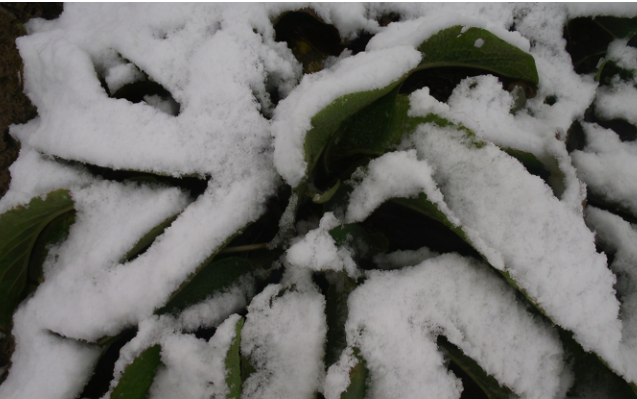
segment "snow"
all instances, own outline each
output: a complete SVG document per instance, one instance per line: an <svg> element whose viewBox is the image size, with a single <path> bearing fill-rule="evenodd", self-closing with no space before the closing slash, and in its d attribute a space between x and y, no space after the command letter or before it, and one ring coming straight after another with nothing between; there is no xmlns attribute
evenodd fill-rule
<svg viewBox="0 0 637 399"><path fill-rule="evenodd" d="M613 363L620 363L617 369L627 369L632 371L637 368L637 233L635 225L629 223L617 216L594 207L587 207L586 214L586 222L596 234L596 237L606 252L615 255L610 267L616 275L618 280L615 286L622 304L620 315L622 322L622 339L619 359L613 359Z"/></svg>
<svg viewBox="0 0 637 399"><path fill-rule="evenodd" d="M345 247L337 248L334 240L328 232L341 224L332 212L326 212L321 220L319 227L307 233L303 239L292 245L287 251L286 258L290 264L301 268L306 267L316 271L320 271L331 270L335 271L346 270L350 276L356 277L360 274L349 250Z"/></svg>
<svg viewBox="0 0 637 399"><path fill-rule="evenodd" d="M618 319L619 305L614 295L615 276L608 270L604 256L597 253L593 237L581 217L557 199L541 179L528 173L521 164L491 144L478 148L467 144L466 133L450 128L441 128L431 125L421 125L415 135L404 143L404 147L415 147L418 151L418 157L426 159L435 169L434 176L449 208L459 220L464 230L476 247L494 268L508 272L520 287L524 289L555 322L572 331L585 349L593 349L605 356L615 357L621 335L621 325Z"/></svg>
<svg viewBox="0 0 637 399"><path fill-rule="evenodd" d="M593 75L576 75L562 35L565 21L581 15L637 16L635 4L436 4L71 4L57 20L31 19L17 44L24 62L25 92L38 109L38 117L9 131L22 144L19 158L11 167L12 185L0 202L0 213L59 188L69 189L78 213L67 240L51 249L44 266L46 281L16 310L12 333L17 341L7 379L0 386L0 398L67 398L79 395L101 353L89 343L136 325L140 333L121 350L111 390L128 364L149 345L161 344L162 363L149 398L198 398L226 396L224 360L242 310L248 309L240 348L258 370L243 385L243 398L312 398L318 390L335 399L347 388L355 346L360 349L371 372L369 397L459 397L462 386L448 370L434 340L441 333L522 398L563 398L573 378L554 328L528 312L494 268L507 273L553 322L570 331L586 351L594 351L625 380L637 383L636 227L608 212L582 205L588 189L607 203L637 215L636 142L622 142L614 132L583 121L586 148L567 154L564 134L593 102L599 117L637 123L635 81L598 87ZM416 48L439 30L456 25L482 28L534 56L540 79L537 95L512 115L512 96L496 77L485 75L463 79L446 103L438 102L426 87L410 94L410 116L435 114L476 133L471 139L458 129L423 125L395 151L376 158L357 173L345 214L326 212L320 217L296 221L296 210L305 201L294 194L280 222L280 234L270 245L290 246L279 262L286 268L282 281L256 293L254 274L174 316L153 314L202 263L238 231L264 214L266 202L283 183L296 188L308 173L303 142L316 113L343 95L387 87L419 64L423 56ZM365 273L353 262L351 249L336 246L328 230L346 223L362 222L387 199L425 194L484 256L485 263L451 254L440 255L426 248L377 255L373 260L380 270ZM347 51L327 60L323 70L306 76L285 43L276 42L273 21L283 12L309 7L349 41L364 31L375 35L360 54ZM314 272L341 269L365 282L350 295L347 329L348 348L326 372L323 361L326 332L325 299L311 279ZM96 178L82 163L120 170L146 171L175 177L196 176L208 179L208 187L198 198L163 184L123 183ZM165 88L172 96L146 96L140 104L109 97L99 80L112 92L147 77ZM120 258L150 229L173 215L180 215L143 255L122 265ZM548 185L499 148L509 147L535 154L551 173ZM637 53L623 39L611 42L607 56L624 68L637 69ZM191 334L201 327L218 329L208 343ZM382 27L376 19L394 11L401 20ZM595 249L595 240L615 259L610 265ZM275 88L282 100L275 107L269 94ZM551 106L544 101L551 95L558 100Z"/></svg>
<svg viewBox="0 0 637 399"><path fill-rule="evenodd" d="M371 374L371 385L368 391L369 398L403 397L408 398L458 398L462 384L444 367L442 356L436 349L435 338L442 334L474 359L489 373L524 398L553 398L562 396L570 384L571 377L564 363L564 355L556 332L527 312L523 304L516 301L513 290L486 267L476 261L451 254L429 259L416 266L393 271L377 271L369 272L367 281L351 294L348 302L349 316L346 326L348 344L360 348Z"/></svg>
<svg viewBox="0 0 637 399"><path fill-rule="evenodd" d="M307 165L305 159L304 141L306 132L311 129L311 118L318 112L341 96L354 92L365 91L384 88L401 77L417 65L421 58L421 53L411 47L401 46L393 48L360 53L344 60L331 68L306 76L289 96L279 104L275 112L272 130L274 137L274 162L278 172L291 187L296 187L305 176Z"/></svg>
<svg viewBox="0 0 637 399"><path fill-rule="evenodd" d="M637 169L627 166L634 163L637 158L637 142L621 142L618 135L614 132L596 125L583 122L582 124L586 138L586 146L583 151L575 151L572 155L573 162L577 168L578 175L590 188L594 192L605 200L612 204L618 205L632 212L637 214L637 187L634 183L637 178Z"/></svg>
<svg viewBox="0 0 637 399"><path fill-rule="evenodd" d="M324 312L325 299L314 287L310 288L291 286L281 293L282 285L271 285L256 296L248 308L247 320L242 331L241 353L245 356L249 356L257 371L244 382L242 398L306 398L311 399L319 386L320 378L324 368L322 359L324 354L323 344L327 330Z"/></svg>

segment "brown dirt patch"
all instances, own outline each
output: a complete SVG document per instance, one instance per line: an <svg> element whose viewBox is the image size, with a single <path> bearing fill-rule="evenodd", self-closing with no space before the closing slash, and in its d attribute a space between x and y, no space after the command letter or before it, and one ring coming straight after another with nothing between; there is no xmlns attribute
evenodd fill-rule
<svg viewBox="0 0 637 399"><path fill-rule="evenodd" d="M37 110L30 101L23 93L22 78L22 72L23 64L15 44L16 38L26 33L23 24L31 18L38 17L49 19L57 18L61 14L63 7L62 3L0 3L0 199L8 189L11 178L8 169L18 156L19 148L19 143L12 139L8 132L8 125L24 123L37 115Z"/></svg>

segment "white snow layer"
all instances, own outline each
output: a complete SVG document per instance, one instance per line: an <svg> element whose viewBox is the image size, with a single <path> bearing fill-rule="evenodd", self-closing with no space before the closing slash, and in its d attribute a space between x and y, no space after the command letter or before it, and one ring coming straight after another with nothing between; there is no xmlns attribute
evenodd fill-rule
<svg viewBox="0 0 637 399"><path fill-rule="evenodd" d="M334 240L328 232L341 224L332 212L328 212L323 215L318 228L308 232L302 240L297 242L288 249L286 256L287 261L292 265L299 267L306 267L316 271L332 270L336 271L345 270L351 277L358 277L359 273L356 265L349 250L345 247L337 248Z"/></svg>
<svg viewBox="0 0 637 399"><path fill-rule="evenodd" d="M195 397L220 394L194 381L194 375L218 380L217 353L227 344L236 315L222 325L207 345L182 333L216 325L248 303L254 289L247 280L187 310L176 320L151 314L227 238L260 216L281 177L295 187L306 173L303 141L315 114L342 95L385 87L416 66L423 56L414 48L440 29L455 25L482 27L534 56L540 78L537 96L512 116L510 94L491 75L466 79L454 91L447 104L437 102L425 88L410 95L412 115L437 114L469 128L489 144L483 148L467 148L458 139L459 132L425 126L404 149L373 161L363 181L353 192L350 218L361 220L387 197L424 192L461 226L492 266L508 271L555 322L571 330L586 349L594 350L629 381L637 382L633 273L635 238L627 224L597 210L587 210L587 220L606 246L616 245L617 289L623 301L621 312L613 291L614 280L583 222L580 205L586 196L579 178L605 198L635 212L634 143L620 142L612 132L584 123L588 146L572 154L577 174L561 140L574 119L581 118L592 100L603 117L635 121L635 90L626 82L598 90L592 76L575 75L562 35L565 21L583 15L637 16L636 5L480 4L337 4L309 5L328 23L333 23L344 38L353 38L363 30L376 34L364 52L332 58L326 70L305 76L285 43L276 42L272 21L282 13L308 4L68 4L58 20L33 19L17 43L24 62L25 91L38 108L38 118L9 130L21 143L21 155L13 165L11 189L0 201L0 213L60 187L70 190L79 213L66 242L53 248L45 266L46 280L13 316L16 345L8 378L0 385L0 398L69 398L78 395L100 353L75 339L93 340L137 324L141 333L123 349L115 371L119 373L147 346L160 341L164 364L151 393L152 397ZM444 389L440 397L457 397L461 386L446 371L432 338L441 332L522 397L561 397L570 383L554 333L528 317L509 291L477 264L449 254L410 269L374 273L353 298L348 339L360 345L374 375L374 397L412 396L409 384L431 382L427 389ZM325 377L322 360L326 329L323 298L308 280L312 270L348 267L328 235L329 215L287 253L286 286L269 286L252 301L244 330L243 353L252 357L258 370L244 385L244 397L308 398L321 388L327 397L338 397L353 359L348 351ZM207 191L194 202L177 189L101 181L77 166L65 166L54 157L117 169L152 171L173 176L194 175L211 177ZM137 104L107 97L101 78L110 92L146 77L168 89L173 99L149 97ZM552 173L551 189L490 143L534 153ZM180 216L142 256L124 265L118 260L150 228L180 211ZM377 257L379 266L390 269L414 264L436 255L425 249ZM608 57L627 68L635 66L634 51L618 40L610 45ZM454 298L460 297L489 323L475 323ZM385 395L394 383L426 368L433 370ZM402 19L382 28L375 19L392 11ZM275 87L283 99L275 109L267 91ZM431 297L440 308L414 298ZM558 99L552 106L544 101L549 95ZM358 324L370 327L359 336ZM442 295L442 286L455 294ZM517 32L507 31L514 22Z"/></svg>
<svg viewBox="0 0 637 399"><path fill-rule="evenodd" d="M524 305L516 301L513 289L477 261L450 254L429 259L416 266L388 272L373 271L368 274L368 280L351 294L348 302L349 316L346 326L348 344L360 348L371 374L371 384L368 391L368 398L458 398L463 386L447 369L435 342L437 335L443 335L481 365L484 370L524 398L558 398L566 392L572 379L564 363L562 347L556 332L527 312Z"/></svg>
<svg viewBox="0 0 637 399"><path fill-rule="evenodd" d="M305 135L312 128L311 118L320 111L338 98L346 94L383 88L397 80L418 64L422 54L409 45L376 51L364 52L343 60L332 67L313 74L305 75L302 81L286 99L280 102L275 111L272 129L275 139L274 161L277 170L291 187L296 187L305 175L307 166L304 147Z"/></svg>
<svg viewBox="0 0 637 399"><path fill-rule="evenodd" d="M460 131L427 124L420 127L414 136L406 141L402 146L417 148L419 158L423 158L435 168L434 178L444 196L448 206L476 247L494 267L507 272L517 283L556 323L574 332L577 340L588 350L594 350L612 364L612 359L618 359L621 337L621 323L618 318L619 304L614 295L615 276L607 269L605 257L596 252L593 236L580 216L555 197L548 186L539 178L528 173L520 163L490 143L479 149ZM633 381L637 378L637 369L628 370L622 365L617 368L621 373L628 373Z"/></svg>
<svg viewBox="0 0 637 399"><path fill-rule="evenodd" d="M244 355L249 357L257 371L244 382L242 398L248 399L313 398L324 373L323 361L325 336L328 331L324 313L325 299L314 287L303 289L296 287L284 288L280 285L271 285L254 298L248 309L247 319L242 332L241 350Z"/></svg>

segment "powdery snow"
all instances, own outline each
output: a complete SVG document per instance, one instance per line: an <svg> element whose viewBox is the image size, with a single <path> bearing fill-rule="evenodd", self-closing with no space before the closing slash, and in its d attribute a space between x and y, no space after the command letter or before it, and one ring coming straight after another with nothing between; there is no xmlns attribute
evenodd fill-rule
<svg viewBox="0 0 637 399"><path fill-rule="evenodd" d="M402 77L407 72L416 66L421 58L421 53L408 45L375 51L363 52L337 63L331 68L309 75L305 75L302 81L286 99L280 102L275 111L272 129L275 138L274 162L278 172L292 187L296 187L305 176L307 165L305 159L304 141L306 134L311 128L311 118L317 113L338 98L346 94L383 88Z"/></svg>
<svg viewBox="0 0 637 399"><path fill-rule="evenodd" d="M306 175L303 142L314 115L339 97L354 92L385 87L416 66L423 56L415 49L424 39L449 26L481 27L534 56L540 78L537 96L512 116L510 95L492 75L464 79L446 104L436 101L426 88L410 94L410 115L436 114L471 128L487 145L483 148L466 148L462 132L425 125L400 150L375 159L352 194L346 221L362 221L387 198L426 193L453 222L459 225L492 266L507 271L556 323L572 331L585 349L596 351L613 369L631 382L637 382L634 272L636 229L614 215L588 207L585 220L616 259L610 264L622 304L615 299L614 279L582 218L583 182L604 199L637 214L634 142L621 142L613 132L583 122L587 147L568 156L563 141L567 129L593 102L601 118L622 118L636 125L634 82L613 81L613 86L598 88L591 75L577 75L564 48L563 25L571 17L596 15L637 16L635 4L466 4L375 3L310 5L328 23L333 23L344 38L353 39L363 30L376 34L361 53L330 58L321 72L302 76L301 66L284 43L276 42L272 21L285 11L303 8L305 4L66 4L61 18L51 21L32 19L17 44L24 61L25 91L38 108L38 118L9 130L21 143L20 156L11 168L12 185L0 202L0 213L59 188L69 189L79 212L66 242L52 248L45 264L46 282L15 312L13 333L17 343L8 377L0 386L0 398L70 398L78 395L97 361L99 350L77 339L94 340L137 324L140 333L121 350L111 390L128 364L149 345L161 343L163 364L151 390L151 398L224 396L223 356L234 334L237 312L249 304L241 351L253 360L257 370L244 385L244 398L310 398L320 389L328 399L338 397L347 385L347 373L355 361L350 347L325 374L323 360L326 329L325 300L311 281L312 271L333 269L359 273L345 248L337 248L327 231L341 222L328 212L317 226L310 223L282 260L287 270L280 285L271 285L255 297L254 280L247 278L174 317L152 314L203 261L238 230L259 217L282 179L295 187ZM376 256L378 267L397 270L372 272L350 298L349 345L360 347L373 376L370 397L410 397L424 391L437 398L458 397L462 386L447 370L433 340L442 333L523 398L563 398L571 381L555 331L530 316L516 300L511 289L482 264L453 255L438 255L424 248ZM209 178L208 189L193 202L184 191L157 185L109 182L59 160L72 160L115 169L140 170L175 176L194 175ZM148 96L138 104L108 97L100 78L110 92L146 77L168 89L172 97ZM149 229L178 212L179 216L140 258L120 265L121 256ZM551 172L550 188L495 146L533 152ZM636 68L635 50L616 39L606 56L625 68ZM201 327L219 327L209 343L187 334ZM291 232L297 203L295 195L280 226ZM375 19L392 11L402 19L383 28ZM268 91L275 87L282 99L275 108Z"/></svg>
<svg viewBox="0 0 637 399"><path fill-rule="evenodd" d="M435 169L434 178L444 196L446 203L476 247L494 267L508 272L521 288L525 290L552 319L563 327L573 331L577 340L588 350L594 349L604 357L616 356L621 335L621 324L618 319L619 305L614 295L615 276L607 269L605 257L596 252L593 237L582 218L557 199L541 179L528 173L520 163L491 144L478 148L466 144L466 133L449 128L444 129L430 124L420 126L415 135L403 143L404 147L416 147L419 157L427 160Z"/></svg>
<svg viewBox="0 0 637 399"><path fill-rule="evenodd" d="M571 155L579 177L588 185L590 190L608 202L623 207L637 215L637 168L631 167L637 160L637 142L622 142L616 133L593 124L582 122L586 140L586 147L581 151L574 151Z"/></svg>
<svg viewBox="0 0 637 399"><path fill-rule="evenodd" d="M348 302L349 316L346 326L348 344L360 348L371 374L371 384L368 391L368 398L458 398L463 386L446 368L435 342L436 337L442 334L480 364L486 371L524 398L557 398L564 394L572 379L564 363L562 348L556 332L527 312L523 304L516 302L513 290L485 266L454 254L449 254L426 260L417 266L389 272L369 271L367 281L351 294Z"/></svg>
<svg viewBox="0 0 637 399"><path fill-rule="evenodd" d="M311 399L318 388L324 367L323 361L324 351L323 346L327 329L324 311L325 299L317 290L311 287L305 289L294 286L285 288L280 285L271 285L254 298L248 309L247 320L243 328L241 347L242 354L249 357L257 371L244 382L242 398L248 399L252 398L273 399L288 398Z"/></svg>

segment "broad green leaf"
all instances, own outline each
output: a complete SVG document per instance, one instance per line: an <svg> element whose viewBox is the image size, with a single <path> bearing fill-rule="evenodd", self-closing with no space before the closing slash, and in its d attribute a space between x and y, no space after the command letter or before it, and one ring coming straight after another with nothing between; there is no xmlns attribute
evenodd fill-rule
<svg viewBox="0 0 637 399"><path fill-rule="evenodd" d="M440 349L450 360L467 374L480 388L489 399L509 399L513 394L511 390L505 386L501 386L495 378L489 375L472 359L464 354L462 350L450 342L443 336L438 336L437 343Z"/></svg>
<svg viewBox="0 0 637 399"><path fill-rule="evenodd" d="M330 142L341 125L352 116L377 100L391 92L404 80L402 78L381 89L352 93L340 97L327 106L313 117L311 121L312 128L307 132L304 145L305 157L307 164L306 176L312 172L321 156L325 148Z"/></svg>
<svg viewBox="0 0 637 399"><path fill-rule="evenodd" d="M163 233L165 229L171 225L173 221L175 221L179 215L178 214L168 218L153 228L140 239L124 256L120 261L120 263L124 263L133 259L150 247L156 237Z"/></svg>
<svg viewBox="0 0 637 399"><path fill-rule="evenodd" d="M593 19L594 22L616 38L620 39L625 38L630 38L637 34L637 17L631 18L624 18L604 16L598 16Z"/></svg>
<svg viewBox="0 0 637 399"><path fill-rule="evenodd" d="M148 391L155 377L156 372L161 360L160 351L161 353L161 346L157 344L146 349L130 364L126 367L118 384L111 394L110 399L146 399Z"/></svg>
<svg viewBox="0 0 637 399"><path fill-rule="evenodd" d="M467 67L485 70L510 79L520 80L531 83L536 86L540 83L534 59L531 55L504 41L486 30L479 28L470 28L463 32L464 28L460 26L455 26L443 30L432 36L420 45L418 49L423 53L423 58L417 70L442 67Z"/></svg>
<svg viewBox="0 0 637 399"><path fill-rule="evenodd" d="M349 295L357 286L356 282L352 279L344 272L337 272L329 271L324 274L329 284L326 296L326 305L325 310L328 329L326 336L326 344L325 365L328 367L336 362L347 345L345 326L348 316L348 310L347 303Z"/></svg>
<svg viewBox="0 0 637 399"><path fill-rule="evenodd" d="M156 311L157 314L175 313L184 309L189 306L204 300L212 294L230 286L242 276L253 269L253 265L248 261L242 258L234 257L229 257L219 260L215 260L206 265L179 289L164 306Z"/></svg>
<svg viewBox="0 0 637 399"><path fill-rule="evenodd" d="M337 132L333 135L333 139L326 148L324 157L325 169L328 173L340 170L345 166L339 161L356 156L366 155L374 157L382 155L392 146L397 145L402 137L393 135L392 126L395 115L396 99L399 87L395 87L392 91L365 107L342 123Z"/></svg>
<svg viewBox="0 0 637 399"><path fill-rule="evenodd" d="M19 206L0 215L0 332L9 333L11 326L12 314L19 304L25 297L30 275L37 280L31 282L36 285L40 279L41 271L41 262L46 256L46 245L54 243L66 235L68 227L72 221L72 216L66 215L74 212L74 204L68 190L57 190L48 194L44 200L38 197L32 199L27 206ZM46 228L53 223L52 227ZM43 233L42 239L38 240Z"/></svg>
<svg viewBox="0 0 637 399"><path fill-rule="evenodd" d="M240 346L241 340L241 331L245 320L242 317L237 323L235 327L235 336L232 341L231 345L226 355L225 361L226 373L226 382L229 392L226 398L239 399L241 396L242 389L241 368Z"/></svg>
<svg viewBox="0 0 637 399"><path fill-rule="evenodd" d="M363 399L365 396L367 388L366 382L368 378L369 372L366 365L366 362L360 353L359 348L353 348L354 356L358 359L358 363L350 370L350 383L348 387L341 395L341 399Z"/></svg>

